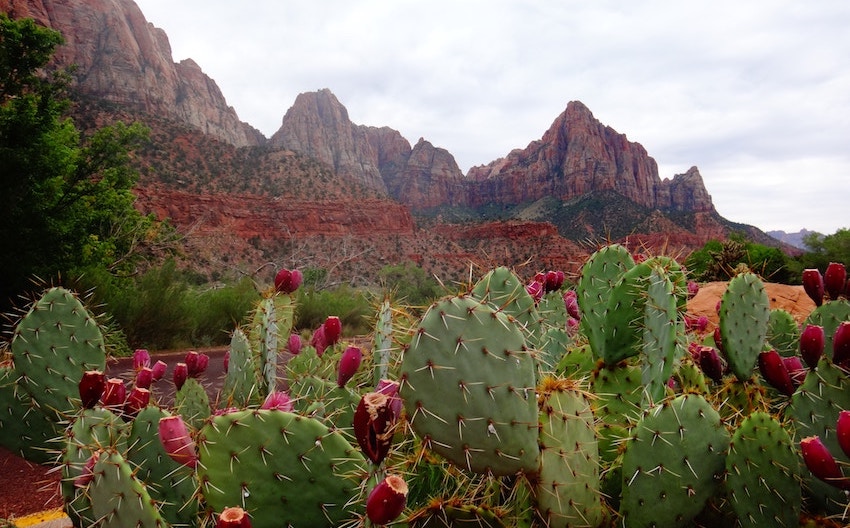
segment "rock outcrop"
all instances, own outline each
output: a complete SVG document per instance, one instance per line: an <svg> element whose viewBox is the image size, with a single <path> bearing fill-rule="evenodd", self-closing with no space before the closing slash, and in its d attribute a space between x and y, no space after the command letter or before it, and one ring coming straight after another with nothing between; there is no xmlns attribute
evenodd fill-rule
<svg viewBox="0 0 850 528"><path fill-rule="evenodd" d="M77 65L74 73L75 87L82 95L150 114L170 117L236 146L259 145L267 141L258 130L239 120L235 110L228 106L217 84L191 59L174 64L169 40L164 31L149 24L135 2L124 0L0 0L0 9L14 18L30 17L40 24L60 32L66 43L59 47L54 57L55 65L61 67Z"/></svg>

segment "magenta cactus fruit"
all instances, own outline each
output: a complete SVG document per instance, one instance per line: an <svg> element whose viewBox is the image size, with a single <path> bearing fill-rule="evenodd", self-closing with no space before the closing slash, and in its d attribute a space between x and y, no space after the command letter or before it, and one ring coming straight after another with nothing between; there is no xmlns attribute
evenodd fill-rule
<svg viewBox="0 0 850 528"><path fill-rule="evenodd" d="M230 350L229 350L227 351L226 351L223 357L223 369L224 373L227 373L229 369L230 354Z"/></svg>
<svg viewBox="0 0 850 528"><path fill-rule="evenodd" d="M310 341L310 345L314 347L318 356L321 357L328 345L327 339L325 335L325 327L326 326L322 325L314 331Z"/></svg>
<svg viewBox="0 0 850 528"><path fill-rule="evenodd" d="M124 405L124 412L126 415L134 417L143 409L149 405L151 396L150 391L146 388L134 387L128 395Z"/></svg>
<svg viewBox="0 0 850 528"><path fill-rule="evenodd" d="M78 488L84 488L93 480L94 476L93 470L99 458L101 451L99 450L93 452L89 458L88 458L79 475L76 476L74 480L74 486Z"/></svg>
<svg viewBox="0 0 850 528"><path fill-rule="evenodd" d="M792 381L792 383L795 389L801 385L805 379L807 372L801 360L798 356L790 356L788 357L782 357L782 362Z"/></svg>
<svg viewBox="0 0 850 528"><path fill-rule="evenodd" d="M178 392L182 387L188 377L188 367L186 363L182 362L178 362L174 367L173 376L173 381Z"/></svg>
<svg viewBox="0 0 850 528"><path fill-rule="evenodd" d="M153 381L157 381L163 378L167 370L167 364L159 359L151 368L152 368L153 377Z"/></svg>
<svg viewBox="0 0 850 528"><path fill-rule="evenodd" d="M271 391L268 395L261 406L261 409L268 409L279 410L285 412L291 412L293 409L293 402L287 393L283 391Z"/></svg>
<svg viewBox="0 0 850 528"><path fill-rule="evenodd" d="M555 271L547 271L545 277L544 288L546 293L556 291L562 286L564 278L563 272L560 273L560 275Z"/></svg>
<svg viewBox="0 0 850 528"><path fill-rule="evenodd" d="M388 475L385 479L372 489L368 497L366 507L367 516L372 523L379 525L384 525L390 523L400 515L406 506L406 500L408 492L408 487L403 478L397 475Z"/></svg>
<svg viewBox="0 0 850 528"><path fill-rule="evenodd" d="M364 395L359 402L354 414L353 424L354 434L357 441L365 455L376 465L381 463L388 453L391 446L393 427L395 420L394 412L390 407L390 398L385 394L378 392L372 392Z"/></svg>
<svg viewBox="0 0 850 528"><path fill-rule="evenodd" d="M188 377L196 378L202 374L207 369L209 362L209 356L203 353L199 353L195 351L191 351L186 354L184 361L187 366L187 373Z"/></svg>
<svg viewBox="0 0 850 528"><path fill-rule="evenodd" d="M833 362L837 365L842 366L850 360L850 321L844 321L839 324L833 335Z"/></svg>
<svg viewBox="0 0 850 528"><path fill-rule="evenodd" d="M158 426L159 437L163 447L167 454L176 462L182 465L192 468L196 467L197 461L197 455L194 442L182 417L178 415L174 415L160 419Z"/></svg>
<svg viewBox="0 0 850 528"><path fill-rule="evenodd" d="M135 387L140 388L149 389L153 381L153 369L149 367L144 367L137 371L135 379Z"/></svg>
<svg viewBox="0 0 850 528"><path fill-rule="evenodd" d="M563 296L563 301L564 299L566 309L569 316L577 320L581 320L581 315L580 310L577 299L577 295L576 291L571 289L566 291Z"/></svg>
<svg viewBox="0 0 850 528"><path fill-rule="evenodd" d="M400 417L403 406L403 402L398 393L399 393L400 384L396 381L381 379L374 391L388 396L389 400L389 406L393 414L393 419L396 420Z"/></svg>
<svg viewBox="0 0 850 528"><path fill-rule="evenodd" d="M133 365L134 371L138 372L140 370L145 367L149 367L151 362L151 358L148 350L144 349L136 349L133 354Z"/></svg>
<svg viewBox="0 0 850 528"><path fill-rule="evenodd" d="M288 352L293 355L298 355L301 351L303 345L301 337L299 334L291 334L288 339L287 346Z"/></svg>
<svg viewBox="0 0 850 528"><path fill-rule="evenodd" d="M283 268L277 274L274 281L275 289L278 293L289 294L295 292L303 281L303 274L298 270L290 270Z"/></svg>
<svg viewBox="0 0 850 528"><path fill-rule="evenodd" d="M818 325L807 325L802 331L800 339L800 350L803 360L810 369L815 369L824 351L825 345L825 335L823 327Z"/></svg>
<svg viewBox="0 0 850 528"><path fill-rule="evenodd" d="M847 272L844 263L830 262L827 267L823 276L823 280L824 288L830 299L834 300L844 293L846 287L847 277Z"/></svg>
<svg viewBox="0 0 850 528"><path fill-rule="evenodd" d="M342 326L339 317L335 316L328 316L326 320L323 324L325 339L329 347L337 343L341 336Z"/></svg>
<svg viewBox="0 0 850 528"><path fill-rule="evenodd" d="M698 362L701 369L707 376L715 382L719 382L722 381L724 369L722 361L718 352L715 348L707 346L698 346Z"/></svg>
<svg viewBox="0 0 850 528"><path fill-rule="evenodd" d="M540 282L536 281L532 281L526 286L526 290L530 296L534 299L535 303L539 302L542 298L544 293L544 285Z"/></svg>
<svg viewBox="0 0 850 528"><path fill-rule="evenodd" d="M782 393L788 396L793 395L795 388L790 375L779 353L775 350L771 350L766 352L761 352L758 357L758 363L761 374L768 383Z"/></svg>
<svg viewBox="0 0 850 528"><path fill-rule="evenodd" d="M841 410L836 423L836 435L839 446L846 456L850 457L850 410Z"/></svg>
<svg viewBox="0 0 850 528"><path fill-rule="evenodd" d="M123 381L119 378L111 378L106 381L103 392L101 396L101 404L108 407L123 407L126 397L126 388Z"/></svg>
<svg viewBox="0 0 850 528"><path fill-rule="evenodd" d="M814 476L823 481L841 489L850 490L850 481L844 477L842 472L837 462L818 436L810 436L801 440L800 445L804 462Z"/></svg>
<svg viewBox="0 0 850 528"><path fill-rule="evenodd" d="M92 408L97 404L101 397L105 388L106 380L105 376L102 372L95 370L91 370L84 373L79 384L79 392L83 408L88 409Z"/></svg>
<svg viewBox="0 0 850 528"><path fill-rule="evenodd" d="M693 281L688 281L687 286L687 292L688 298L692 298L696 296L698 294L699 290L699 285L697 282Z"/></svg>
<svg viewBox="0 0 850 528"><path fill-rule="evenodd" d="M815 268L812 268L803 270L802 279L804 290L807 294L817 306L821 306L823 302L824 292L825 288L823 276L819 270Z"/></svg>
<svg viewBox="0 0 850 528"><path fill-rule="evenodd" d="M347 382L352 378L359 368L362 360L362 352L360 348L355 346L347 346L340 359L338 366L338 373L337 384L339 388L344 387Z"/></svg>
<svg viewBox="0 0 850 528"><path fill-rule="evenodd" d="M216 524L216 528L251 528L250 518L247 512L240 507L230 507L224 509L220 515Z"/></svg>

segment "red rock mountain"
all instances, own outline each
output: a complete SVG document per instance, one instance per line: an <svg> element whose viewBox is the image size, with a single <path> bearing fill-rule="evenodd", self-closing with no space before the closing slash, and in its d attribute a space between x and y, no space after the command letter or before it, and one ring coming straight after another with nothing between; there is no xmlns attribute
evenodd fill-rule
<svg viewBox="0 0 850 528"><path fill-rule="evenodd" d="M299 95L285 114L280 128L269 140L238 117L217 86L192 59L174 63L166 33L149 23L133 0L0 0L0 9L14 17L29 17L61 32L66 41L55 57L56 66L76 65L74 86L80 102L74 115L82 128L119 119L143 120L152 130L153 143L136 154L140 172L137 207L170 218L184 234L194 265L218 270L270 261L289 265L331 268L355 281L389 264L413 261L446 280L467 274L470 263L519 265L526 261L531 271L547 268L571 269L590 248L581 248L576 241L611 240L683 252L740 228L758 236L760 231L726 221L717 214L696 168L662 181L655 162L639 144L599 122L581 102L572 101L539 140L464 175L451 154L421 138L412 146L397 130L352 124L346 109L328 89Z"/></svg>

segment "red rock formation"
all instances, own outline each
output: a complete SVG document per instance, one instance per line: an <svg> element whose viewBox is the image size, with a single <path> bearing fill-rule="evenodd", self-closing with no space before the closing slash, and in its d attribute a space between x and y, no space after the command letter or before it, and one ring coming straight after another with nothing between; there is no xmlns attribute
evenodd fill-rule
<svg viewBox="0 0 850 528"><path fill-rule="evenodd" d="M76 87L82 94L101 100L112 102L151 114L171 117L237 146L263 144L266 140L259 131L239 120L233 108L228 106L216 83L204 73L194 61L186 60L176 65L173 61L170 44L164 31L148 23L136 3L125 0L0 0L0 9L14 18L31 17L41 24L59 31L65 39L65 44L59 47L54 59L56 66L77 65L74 75Z"/></svg>

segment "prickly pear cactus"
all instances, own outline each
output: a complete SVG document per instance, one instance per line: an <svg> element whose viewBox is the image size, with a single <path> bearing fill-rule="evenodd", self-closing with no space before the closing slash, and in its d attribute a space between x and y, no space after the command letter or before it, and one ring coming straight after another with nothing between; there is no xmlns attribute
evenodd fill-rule
<svg viewBox="0 0 850 528"><path fill-rule="evenodd" d="M747 416L733 435L726 461L726 485L731 506L736 513L741 526L756 528L766 526L793 527L798 526L802 504L801 488L799 484L800 468L798 456L790 436L776 419L764 412L757 412Z"/></svg>
<svg viewBox="0 0 850 528"><path fill-rule="evenodd" d="M737 275L729 281L727 288L722 297L719 318L720 331L723 348L731 370L740 381L746 381L752 376L755 365L766 339L770 314L769 300L763 284L757 275L748 272Z"/></svg>
<svg viewBox="0 0 850 528"><path fill-rule="evenodd" d="M600 360L603 356L605 337L604 328L609 296L611 291L623 273L632 268L636 264L626 247L614 244L601 248L591 255L582 268L581 276L576 288L577 298L582 314L581 325L582 333L587 336L595 357Z"/></svg>
<svg viewBox="0 0 850 528"><path fill-rule="evenodd" d="M599 469L600 465L593 417L588 396L572 381L548 378L541 383L540 416L540 432L541 460L535 492L538 513L546 526L552 528L574 526L600 526L605 518L599 487Z"/></svg>
<svg viewBox="0 0 850 528"><path fill-rule="evenodd" d="M78 298L70 291L60 287L55 287L46 291L15 328L11 346L14 363L14 373L18 384L35 400L42 411L56 421L64 419L78 404L78 385L84 372L88 370L104 370L106 358L103 337L97 323L86 310Z"/></svg>
<svg viewBox="0 0 850 528"><path fill-rule="evenodd" d="M785 310L781 309L772 309L770 313L768 328L766 339L775 350L782 356L794 356L799 352L800 330L793 316Z"/></svg>
<svg viewBox="0 0 850 528"><path fill-rule="evenodd" d="M242 330L236 329L232 334L229 352L229 362L222 391L224 407L237 406L244 406L260 400L259 394L262 392L260 380L257 375L259 369L251 350L249 340Z"/></svg>
<svg viewBox="0 0 850 528"><path fill-rule="evenodd" d="M725 468L725 457L729 444L729 435L716 412L703 397L695 394L686 394L649 409L634 429L623 458L623 485L621 507L625 527L660 527L689 526L692 519L699 514L709 499L717 493L721 476Z"/></svg>
<svg viewBox="0 0 850 528"><path fill-rule="evenodd" d="M52 441L62 435L62 426L45 413L41 411L36 400L16 385L14 371L11 367L0 367L0 445L30 461L38 463L47 463L55 461L55 450L59 446Z"/></svg>
<svg viewBox="0 0 850 528"><path fill-rule="evenodd" d="M183 417L187 424L196 429L200 428L205 420L210 416L211 412L209 397L201 382L196 378L188 378L180 389L175 394L175 407L178 413Z"/></svg>
<svg viewBox="0 0 850 528"><path fill-rule="evenodd" d="M366 475L366 459L343 437L316 420L291 413L274 410L246 410L214 417L200 432L198 439L199 449L198 475L201 493L211 511L221 511L226 507L238 505L250 512L252 525L258 528L282 526L339 526L355 517L361 510L358 485Z"/></svg>
<svg viewBox="0 0 850 528"><path fill-rule="evenodd" d="M394 348L393 341L392 305L389 299L385 298L381 303L375 327L374 335L373 358L374 369L373 384L375 387L383 379L388 378L391 354Z"/></svg>
<svg viewBox="0 0 850 528"><path fill-rule="evenodd" d="M537 440L537 412L534 359L526 349L523 333L509 316L472 297L460 296L442 300L431 306L422 319L402 360L400 393L412 426L430 448L460 467L474 472L507 475L521 470L536 471L539 455Z"/></svg>
<svg viewBox="0 0 850 528"><path fill-rule="evenodd" d="M601 366L591 375L591 391L595 396L592 402L594 415L599 419L598 432L600 455L604 461L611 462L617 457L623 440L627 435L627 431L640 417L642 413L643 387L641 379L641 368L637 365L624 365L613 368Z"/></svg>
<svg viewBox="0 0 850 528"><path fill-rule="evenodd" d="M645 387L646 394L651 402L658 402L666 396L667 384L673 371L677 342L677 316L676 299L673 293L674 285L662 271L652 269L646 288L646 300L644 304L642 350L643 354L642 373L642 380Z"/></svg>
<svg viewBox="0 0 850 528"><path fill-rule="evenodd" d="M826 302L811 312L802 326L816 325L824 327L825 346L824 349L824 354L831 358L833 353L833 335L840 324L844 321L850 321L850 302L843 299L839 299Z"/></svg>
<svg viewBox="0 0 850 528"><path fill-rule="evenodd" d="M646 291L653 269L649 261L645 261L634 266L623 274L610 292L603 326L604 338L604 343L601 357L607 365L611 366L627 358L638 355L641 351L642 345L644 308L646 304Z"/></svg>
<svg viewBox="0 0 850 528"><path fill-rule="evenodd" d="M86 491L91 500L93 517L98 520L97 526L107 528L124 528L132 526L142 528L167 528L167 524L160 514L145 485L134 476L134 469L119 452L110 450L101 451L93 470L94 476Z"/></svg>
<svg viewBox="0 0 850 528"><path fill-rule="evenodd" d="M537 348L541 335L541 318L535 305L534 300L525 288L525 286L511 270L505 267L499 267L489 272L475 285L470 293L474 297L484 302L492 304L495 309L513 317L524 334L526 340L531 346Z"/></svg>

